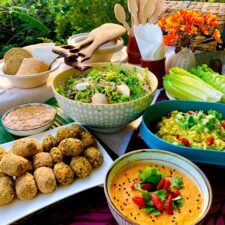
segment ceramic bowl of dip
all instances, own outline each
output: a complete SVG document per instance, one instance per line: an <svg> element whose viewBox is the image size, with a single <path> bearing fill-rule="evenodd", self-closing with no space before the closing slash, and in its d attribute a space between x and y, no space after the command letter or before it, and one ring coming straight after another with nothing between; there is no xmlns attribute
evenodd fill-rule
<svg viewBox="0 0 225 225"><path fill-rule="evenodd" d="M1 121L5 129L10 133L17 136L28 136L43 132L44 131L48 129L53 124L57 114L55 109L51 106L46 104L36 103L28 103L30 104L26 104L15 107L6 112L3 116Z"/></svg>
<svg viewBox="0 0 225 225"><path fill-rule="evenodd" d="M124 43L122 38L120 36L120 38L110 41L100 46L93 54L91 58L91 59L88 60L89 63L104 62L109 62L111 61L114 54L119 52L123 49ZM81 33L70 37L67 41L68 45L73 45L78 42L82 41L87 38L89 33Z"/></svg>
<svg viewBox="0 0 225 225"><path fill-rule="evenodd" d="M167 151L148 149L144 149L125 154L116 160L106 174L104 186L104 190L108 205L112 213L118 224L130 225L135 224L143 225L152 224L158 225L165 224L177 224L181 225L192 224L201 224L209 211L212 203L212 192L210 184L207 178L204 174L195 164L183 157ZM132 184L137 180L140 170L142 171L147 166L154 167L167 176L164 177L168 180L175 176L183 179L183 188L179 190L184 200L183 206L179 209L173 209L173 215L167 215L164 210L161 215L155 216L152 214L147 214L144 209L134 203L132 198L135 196L142 196L142 192L133 189ZM163 203L166 208L165 202Z"/></svg>

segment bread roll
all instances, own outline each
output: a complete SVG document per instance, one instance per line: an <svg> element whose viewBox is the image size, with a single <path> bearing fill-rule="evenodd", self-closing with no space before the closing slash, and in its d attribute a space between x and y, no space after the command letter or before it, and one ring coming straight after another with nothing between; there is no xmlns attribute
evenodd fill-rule
<svg viewBox="0 0 225 225"><path fill-rule="evenodd" d="M17 71L16 75L31 75L36 74L47 71L49 67L49 66L40 60L39 60L35 58L24 58L22 62L18 71Z"/></svg>

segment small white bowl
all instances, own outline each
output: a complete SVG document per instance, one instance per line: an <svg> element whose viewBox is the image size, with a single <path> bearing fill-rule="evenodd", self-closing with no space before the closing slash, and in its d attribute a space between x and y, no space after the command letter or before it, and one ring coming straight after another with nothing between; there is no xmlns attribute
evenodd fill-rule
<svg viewBox="0 0 225 225"><path fill-rule="evenodd" d="M104 185L104 190L108 205L115 219L119 224L128 225L132 225L137 224L132 221L124 216L114 205L110 197L110 188L113 178L115 178L116 174L130 165L131 166L137 164L141 162L153 162L157 164L165 165L177 170L193 181L198 187L202 194L203 198L203 208L201 213L199 217L193 225L197 224L200 225L209 211L212 203L212 190L209 182L207 178L201 170L194 164L190 161L183 157L173 153L165 151L159 150L147 149L139 150L128 153L115 160L106 175Z"/></svg>
<svg viewBox="0 0 225 225"><path fill-rule="evenodd" d="M41 73L29 75L13 75L5 74L4 71L4 60L0 60L0 76L8 78L12 84L16 87L21 88L25 88L25 89L38 87L45 84L51 72L55 71L59 66L60 64L61 63L57 61L52 64L50 69L47 71Z"/></svg>
<svg viewBox="0 0 225 225"><path fill-rule="evenodd" d="M56 110L51 106L46 104L38 103L30 103L22 105L13 108L9 110L2 116L2 121L1 119L2 124L6 130L10 133L14 135L23 137L28 136L34 135L35 134L40 133L46 130L50 127L51 127L54 122L55 119L57 114ZM30 105L39 105L47 107L51 109L55 112L55 115L53 119L49 122L48 123L37 128L26 130L17 130L9 128L4 124L4 119L7 115L10 112L14 110L25 106L29 106Z"/></svg>
<svg viewBox="0 0 225 225"><path fill-rule="evenodd" d="M88 60L89 63L104 62L111 62L112 57L114 53L121 51L124 45L123 39L120 36L120 38L110 41L100 46L93 54L91 58L91 59ZM80 34L74 35L70 37L67 41L67 42L69 45L73 45L78 42L82 41L87 38L89 33L82 33Z"/></svg>

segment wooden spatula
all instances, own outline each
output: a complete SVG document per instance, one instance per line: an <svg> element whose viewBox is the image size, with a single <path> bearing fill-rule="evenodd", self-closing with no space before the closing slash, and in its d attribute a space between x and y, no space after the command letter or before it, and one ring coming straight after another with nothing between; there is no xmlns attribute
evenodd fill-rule
<svg viewBox="0 0 225 225"><path fill-rule="evenodd" d="M85 46L90 43L93 42L94 39L96 34L98 31L99 27L97 28L96 28L90 32L87 38L80 42L76 43L74 43L74 47L78 50L79 50L84 46Z"/></svg>
<svg viewBox="0 0 225 225"><path fill-rule="evenodd" d="M101 45L107 42L115 39L121 36L125 33L126 33L126 29L122 26L117 24L110 23L106 23L98 28L98 31L96 32L94 40L90 46L89 46L85 49L80 51L78 54L81 58L81 62L82 62L90 58L95 50Z"/></svg>
<svg viewBox="0 0 225 225"><path fill-rule="evenodd" d="M135 25L139 24L138 17L138 5L136 0L127 0L128 5L128 9L132 16L134 20L134 23Z"/></svg>
<svg viewBox="0 0 225 225"><path fill-rule="evenodd" d="M126 21L126 14L124 8L121 6L123 5L117 4L114 6L114 10L115 16L119 23L123 24L123 25L126 29L129 35L130 33L131 35L131 29L129 25Z"/></svg>

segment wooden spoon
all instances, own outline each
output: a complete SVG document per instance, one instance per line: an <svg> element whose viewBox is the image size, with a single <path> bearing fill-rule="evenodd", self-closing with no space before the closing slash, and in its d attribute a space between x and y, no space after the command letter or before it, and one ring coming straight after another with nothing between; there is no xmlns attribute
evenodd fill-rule
<svg viewBox="0 0 225 225"><path fill-rule="evenodd" d="M138 8L137 1L135 0L127 0L128 5L128 9L134 19L134 25L135 25L139 24L138 17Z"/></svg>
<svg viewBox="0 0 225 225"><path fill-rule="evenodd" d="M145 20L145 24L148 19L149 18L153 16L154 13L155 15L155 10L157 2L157 0L148 0L144 8L144 12L143 12Z"/></svg>
<svg viewBox="0 0 225 225"><path fill-rule="evenodd" d="M149 0L138 0L140 1L139 12L139 19L142 24L145 24L146 22L146 20L144 14L144 10L145 6L148 1Z"/></svg>
<svg viewBox="0 0 225 225"><path fill-rule="evenodd" d="M130 33L131 35L131 29L127 22L126 21L126 14L124 9L120 4L116 4L114 7L114 11L116 18L117 19L119 23L123 24L123 25L126 29L129 35Z"/></svg>
<svg viewBox="0 0 225 225"><path fill-rule="evenodd" d="M83 50L78 53L78 55L82 58L82 62L90 58L95 50L101 45L107 42L115 39L121 36L125 33L126 33L126 29L122 26L117 24L110 23L106 23L98 28L98 31L95 36L94 40L90 46Z"/></svg>
<svg viewBox="0 0 225 225"><path fill-rule="evenodd" d="M151 17L149 17L148 21L151 23L156 23L159 17L162 13L164 8L165 0L158 0L155 4L155 10Z"/></svg>

